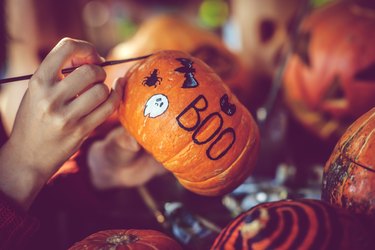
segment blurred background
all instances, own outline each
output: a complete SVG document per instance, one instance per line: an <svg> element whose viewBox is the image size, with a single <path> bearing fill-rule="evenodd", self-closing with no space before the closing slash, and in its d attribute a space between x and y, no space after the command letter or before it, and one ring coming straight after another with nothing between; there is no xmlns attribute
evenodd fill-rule
<svg viewBox="0 0 375 250"><path fill-rule="evenodd" d="M141 204L151 211L151 215L144 217L137 213L137 205L132 205L132 193L128 190L118 190L99 194L101 198L110 200L102 210L107 214L92 214L83 219L85 212L72 212L73 208L59 209L59 213L50 215L49 221L58 224L51 241L45 240L45 245L63 249L84 236L96 230L113 227L150 227L162 230L173 236L188 249L206 249L223 226L240 213L262 202L301 197L320 199L323 168L340 136L353 121L375 105L374 70L375 54L371 51L363 64L357 62L361 47L373 46L374 36L368 35L370 27L374 27L374 7L371 1L341 1L359 4L349 10L360 19L354 28L361 31L350 33L353 40L360 41L355 49L346 45L330 58L323 54L335 50L337 42L332 39L346 39L340 32L344 29L339 24L342 17L345 25L350 25L344 10L323 11L309 20L310 15L315 11L340 1L318 0L262 0L158 0L71 0L67 1L29 0L12 0L5 18L11 24L8 33L11 40L8 52L4 57L2 71L3 77L8 69L16 69L7 74L29 74L61 37L68 36L87 40L93 43L101 54L108 59L121 59L145 55L157 50L166 49L184 50L203 60L217 72L252 114L258 123L261 134L261 149L256 168L252 176L231 193L221 197L200 197L185 190L170 176L164 176L162 180L155 181L136 191L140 198L134 204ZM108 84L118 76L123 76L131 65L107 67ZM134 224L128 217L142 218L142 223ZM352 83L354 77L370 84ZM80 221L81 225L69 224L69 220ZM353 67L359 68L363 74L355 74ZM92 223L95 219L102 222L99 226ZM319 20L325 20L326 31ZM331 65L344 65L335 70ZM25 56L30 53L20 51L33 51L34 55ZM24 68L12 65L27 64ZM17 50L22 59L17 59ZM34 47L29 50L21 46ZM163 219L158 221L158 213ZM366 24L361 26L362 18Z"/></svg>

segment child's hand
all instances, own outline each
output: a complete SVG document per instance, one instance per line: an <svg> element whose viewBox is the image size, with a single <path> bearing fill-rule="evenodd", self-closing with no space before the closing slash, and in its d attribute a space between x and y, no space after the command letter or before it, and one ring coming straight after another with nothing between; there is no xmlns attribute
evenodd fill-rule
<svg viewBox="0 0 375 250"><path fill-rule="evenodd" d="M19 195L25 197L14 197L22 203L30 201L30 195L35 194L64 161L68 159L79 147L83 141L95 127L102 123L108 116L112 114L119 104L122 90L110 91L104 83L106 75L103 69L96 65L104 60L96 52L92 45L86 42L66 38L61 41L48 55L37 70L31 79L18 111L12 133L1 154L3 163L1 168L0 179L4 179L15 184L5 187L12 192L16 192L18 180L22 182L23 189ZM61 69L74 66L81 66L65 77L61 73ZM27 188L37 186L36 190L31 190L31 194L26 193ZM13 173L17 169L19 176Z"/></svg>

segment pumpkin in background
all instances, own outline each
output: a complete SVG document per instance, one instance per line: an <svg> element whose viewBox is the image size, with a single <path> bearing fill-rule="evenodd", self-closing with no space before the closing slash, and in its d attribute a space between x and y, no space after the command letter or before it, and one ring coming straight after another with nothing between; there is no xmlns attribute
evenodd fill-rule
<svg viewBox="0 0 375 250"><path fill-rule="evenodd" d="M251 79L251 73L245 67L239 57L234 52L230 51L218 35L200 26L184 17L171 14L161 14L145 20L132 38L117 45L109 53L107 60L115 60L143 56L161 50L179 50L189 53L193 56L201 59L213 69L232 90L243 103L247 105L251 97L256 90L252 90ZM128 63L125 65L111 66L106 69L107 73L107 83L112 83L115 78L123 76L125 70L129 69L134 63Z"/></svg>
<svg viewBox="0 0 375 250"><path fill-rule="evenodd" d="M297 13L305 1L295 0L261 0L230 0L231 8L231 22L228 23L230 33L227 36L238 45L240 51L239 55L245 66L251 73L251 77L248 98L251 99L243 103L249 107L253 113L262 105L266 102L269 97L273 81L281 64L284 60L285 54L290 45L291 35L291 31L295 25L295 18Z"/></svg>
<svg viewBox="0 0 375 250"><path fill-rule="evenodd" d="M373 242L369 226L363 217L352 215L347 211L343 209L336 208L323 201L310 199L300 199L298 200L283 200L274 202L262 203L239 215L223 229L214 242L211 249L213 250L220 249L232 250L249 249L316 249L371 249Z"/></svg>
<svg viewBox="0 0 375 250"><path fill-rule="evenodd" d="M129 250L133 249L146 250L182 250L182 247L173 239L163 233L153 230L127 229L118 229L116 230L105 230L94 233L80 241L71 246L68 250L80 250L84 249L89 250L99 250L103 249L120 250Z"/></svg>
<svg viewBox="0 0 375 250"><path fill-rule="evenodd" d="M323 177L322 199L336 206L345 208L354 212L368 214L375 217L375 107L361 117L349 127L337 144L331 156L325 165Z"/></svg>
<svg viewBox="0 0 375 250"><path fill-rule="evenodd" d="M284 88L286 101L296 119L320 139L337 141L351 123L375 105L375 35L374 31L375 23L375 11L374 4L368 4L358 1L336 1L316 9L303 20L295 45L294 53L288 60L284 74Z"/></svg>
<svg viewBox="0 0 375 250"><path fill-rule="evenodd" d="M276 73L276 70L279 66L281 58L290 43L290 30L298 10L302 5L304 1L296 0L286 0L282 1L278 0L231 0L232 16L233 26L239 30L239 41L242 53L240 55L244 62L259 73L263 73L272 76Z"/></svg>
<svg viewBox="0 0 375 250"><path fill-rule="evenodd" d="M135 65L126 75L126 83L123 101L120 105L118 115L122 124L138 142L144 148L177 177L178 181L189 190L202 195L215 196L230 192L244 181L252 171L258 154L259 146L259 132L256 124L248 110L243 106L213 70L201 60L192 57L188 54L180 51L160 51Z"/></svg>

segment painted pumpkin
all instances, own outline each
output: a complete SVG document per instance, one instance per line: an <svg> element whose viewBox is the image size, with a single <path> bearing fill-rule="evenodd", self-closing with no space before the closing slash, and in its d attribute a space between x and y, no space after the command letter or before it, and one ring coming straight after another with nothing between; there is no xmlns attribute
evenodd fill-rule
<svg viewBox="0 0 375 250"><path fill-rule="evenodd" d="M197 25L186 18L180 16L169 14L162 14L145 20L132 38L117 45L110 51L107 60L114 60L141 56L161 50L179 50L189 53L193 56L201 59L212 68L235 93L243 103L247 103L250 95L254 92L251 85L250 74L240 59L236 54L229 50L219 36L212 32ZM128 63L125 65L114 66L107 68L107 82L111 83L115 78L123 76L125 70L131 67L133 63Z"/></svg>
<svg viewBox="0 0 375 250"><path fill-rule="evenodd" d="M333 207L323 201L310 199L301 199L299 200L285 200L260 204L243 213L237 217L223 229L214 242L211 248L212 250L221 249L231 250L250 249L328 249L369 249L372 244L368 226L366 220L362 217L351 215L345 210Z"/></svg>
<svg viewBox="0 0 375 250"><path fill-rule="evenodd" d="M102 249L121 250L129 250L133 249L146 250L182 250L182 247L173 239L161 232L153 230L146 230L134 229L122 230L118 229L116 230L105 230L97 232L87 237L71 246L68 250L80 250L84 249L89 250L98 250Z"/></svg>
<svg viewBox="0 0 375 250"><path fill-rule="evenodd" d="M135 65L126 75L127 83L125 89L123 101L119 109L119 119L123 125L143 147L176 176L180 183L188 189L202 195L214 196L223 194L231 191L245 180L252 171L256 160L259 148L259 134L257 126L249 112L238 100L212 69L200 60L180 51L161 51Z"/></svg>
<svg viewBox="0 0 375 250"><path fill-rule="evenodd" d="M375 217L375 108L373 108L351 125L337 144L331 156L325 165L323 177L322 199L334 205L345 208L351 211L368 214Z"/></svg>
<svg viewBox="0 0 375 250"><path fill-rule="evenodd" d="M375 6L357 1L336 1L315 10L303 20L295 47L294 54L289 58L284 75L284 85L286 101L296 119L321 138L335 141L339 139L349 125L356 119L375 105L375 35L373 31L375 26Z"/></svg>

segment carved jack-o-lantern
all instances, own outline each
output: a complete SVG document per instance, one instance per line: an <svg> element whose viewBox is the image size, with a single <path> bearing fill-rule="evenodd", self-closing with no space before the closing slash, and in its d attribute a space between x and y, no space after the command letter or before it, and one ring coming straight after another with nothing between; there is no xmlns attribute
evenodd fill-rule
<svg viewBox="0 0 375 250"><path fill-rule="evenodd" d="M278 0L231 0L233 24L239 29L241 46L242 51L241 55L243 59L248 65L255 70L272 75L275 71L279 64L282 54L290 40L289 30L299 7L303 1L295 0L286 0L282 1Z"/></svg>
<svg viewBox="0 0 375 250"><path fill-rule="evenodd" d="M253 249L258 250L269 249L324 249L328 250L333 249L370 249L374 246L370 228L363 217L353 215L344 209L336 208L323 201L308 199L300 199L298 200L284 200L259 204L240 215L227 225L221 232L212 246L211 250L222 249L230 250Z"/></svg>
<svg viewBox="0 0 375 250"><path fill-rule="evenodd" d="M193 56L201 59L213 69L232 90L243 103L247 103L248 95L252 92L248 72L239 57L229 50L222 40L216 34L197 25L185 18L174 15L169 15L165 14L153 17L144 21L137 32L131 39L119 44L112 49L108 55L108 59L112 60L142 56L148 54L161 50L177 50L189 53ZM123 76L125 70L130 68L133 64L129 63L125 65L113 66L107 69L107 82L111 84L114 78Z"/></svg>
<svg viewBox="0 0 375 250"><path fill-rule="evenodd" d="M127 229L118 229L116 230L106 230L97 232L85 238L71 246L68 250L77 250L88 249L92 250L99 249L124 250L129 249L156 250L182 250L182 247L173 239L163 233L153 230Z"/></svg>
<svg viewBox="0 0 375 250"><path fill-rule="evenodd" d="M374 108L362 116L354 123L349 127L336 146L330 158L327 162L324 169L322 193L322 198L330 203L347 209L354 212L368 214L375 217L375 108Z"/></svg>
<svg viewBox="0 0 375 250"><path fill-rule="evenodd" d="M357 118L375 105L375 35L374 31L375 23L375 9L355 1L338 1L315 10L303 20L297 41L295 41L295 52L288 61L284 76L286 100L296 118L309 129L323 139L338 139L349 125Z"/></svg>
<svg viewBox="0 0 375 250"><path fill-rule="evenodd" d="M180 183L188 189L199 194L211 196L220 195L231 191L245 180L252 171L257 157L259 145L259 134L257 126L249 112L238 100L212 69L200 60L180 51L160 51L135 65L127 74L123 101L118 112L120 120L124 126L144 148L176 176Z"/></svg>

